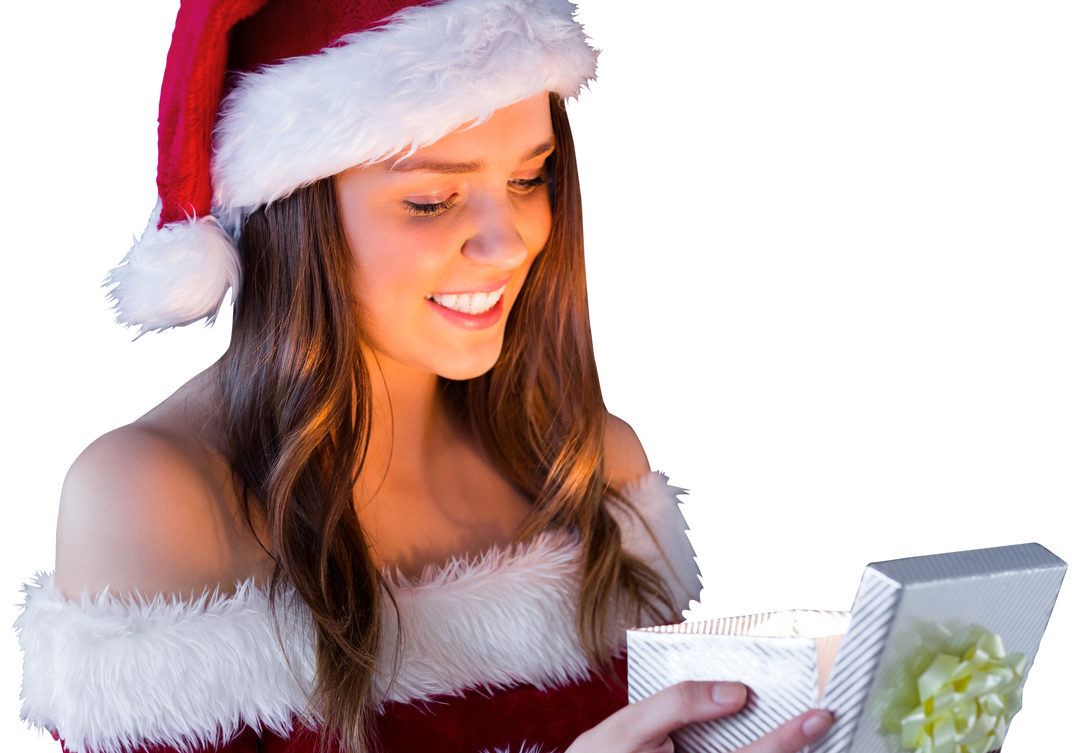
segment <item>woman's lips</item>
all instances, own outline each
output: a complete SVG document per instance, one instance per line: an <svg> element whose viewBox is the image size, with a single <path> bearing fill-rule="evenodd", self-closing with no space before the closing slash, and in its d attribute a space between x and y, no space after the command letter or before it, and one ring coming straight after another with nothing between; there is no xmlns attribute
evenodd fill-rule
<svg viewBox="0 0 1080 753"><path fill-rule="evenodd" d="M505 290L505 284L497 289L489 292L457 293L456 294L438 293L429 294L427 298L441 307L460 313L476 316L487 312L493 308L502 297Z"/></svg>
<svg viewBox="0 0 1080 753"><path fill-rule="evenodd" d="M438 295L457 295L477 293L490 293L506 287L511 281L513 275L508 275L503 278L479 285L472 285L466 288L455 290L445 290L436 292ZM434 292L427 295L430 297L437 294Z"/></svg>
<svg viewBox="0 0 1080 753"><path fill-rule="evenodd" d="M500 288L500 294L493 305L485 311L477 314L467 313L456 309L441 305L435 301L433 296L427 298L427 303L431 307L448 322L458 327L469 330L482 330L495 326L501 320L504 306ZM469 305L471 310L472 304L470 300Z"/></svg>

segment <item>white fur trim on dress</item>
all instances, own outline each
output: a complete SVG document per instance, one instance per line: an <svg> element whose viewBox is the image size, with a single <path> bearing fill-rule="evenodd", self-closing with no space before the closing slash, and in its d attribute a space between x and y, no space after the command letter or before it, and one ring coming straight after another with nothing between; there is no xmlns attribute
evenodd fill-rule
<svg viewBox="0 0 1080 753"><path fill-rule="evenodd" d="M695 554L686 534L688 527L680 509L678 496L688 491L669 484L667 477L658 472L644 477L627 490L627 500L640 515L641 520L617 505L610 508L620 527L624 549L639 556L669 584L679 616L689 607L692 600L699 600L701 588L700 573L695 560ZM642 524L643 520L648 526L648 531ZM654 535L659 549L653 541Z"/></svg>
<svg viewBox="0 0 1080 753"><path fill-rule="evenodd" d="M317 54L289 59L243 75L224 101L214 135L213 178L216 213L237 218L296 189L359 164L371 163L430 144L463 124L485 121L493 111L547 90L572 98L595 76L597 52L588 45L581 25L572 18L577 7L566 0L452 0L403 9L382 27L345 36L340 43Z"/></svg>
<svg viewBox="0 0 1080 753"><path fill-rule="evenodd" d="M529 745L523 742L520 747L516 750L510 747L499 748L494 750L485 751L484 753L557 753L555 750L537 745Z"/></svg>
<svg viewBox="0 0 1080 753"><path fill-rule="evenodd" d="M246 726L285 734L305 711L305 691L313 676L313 650L303 611L283 614L282 647L267 609L267 594L248 581L233 594L186 601L124 598L106 594L69 601L55 588L52 575L39 575L25 590L26 602L16 625L24 657L22 718L37 727L57 732L73 753L109 753L152 744L187 750L228 740ZM529 542L473 560L455 560L441 568L432 568L417 580L397 579L394 590L406 635L394 681L379 681L376 692L382 700L422 701L475 688L493 689L523 683L546 689L588 678L589 666L575 633L577 543L571 535L544 534ZM664 556L673 563L694 560L675 494L681 492L656 473L632 488L627 496L665 547ZM625 535L628 550L652 564L663 560L648 536ZM387 625L385 666L390 667L394 625ZM697 592L690 581L671 587Z"/></svg>
<svg viewBox="0 0 1080 753"><path fill-rule="evenodd" d="M214 217L196 217L157 228L162 206L159 200L141 237L134 244L120 265L110 271L105 282L110 298L114 300L117 320L121 324L140 327L140 334L185 325L204 318L213 323L228 290L239 291L241 273L239 256L231 238Z"/></svg>

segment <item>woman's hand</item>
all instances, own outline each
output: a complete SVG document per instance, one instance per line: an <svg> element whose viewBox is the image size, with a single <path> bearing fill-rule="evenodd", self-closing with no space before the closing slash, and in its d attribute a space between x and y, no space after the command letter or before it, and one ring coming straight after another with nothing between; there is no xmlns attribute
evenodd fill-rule
<svg viewBox="0 0 1080 753"><path fill-rule="evenodd" d="M687 724L710 720L733 714L745 705L747 689L740 683L686 681L667 688L646 699L623 708L577 738L566 753L670 753L675 749L669 733ZM745 748L740 753L796 753L822 735L833 722L831 715L824 710L811 710L791 720Z"/></svg>

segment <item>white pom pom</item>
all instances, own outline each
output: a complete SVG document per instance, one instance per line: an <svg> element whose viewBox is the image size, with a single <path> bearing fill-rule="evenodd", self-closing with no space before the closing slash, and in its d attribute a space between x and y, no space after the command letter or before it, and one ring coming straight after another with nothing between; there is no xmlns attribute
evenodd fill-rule
<svg viewBox="0 0 1080 753"><path fill-rule="evenodd" d="M231 238L213 217L197 217L157 228L161 205L160 199L142 236L136 241L120 265L110 271L105 281L111 299L115 301L118 322L127 326L139 326L141 334L185 325L204 318L213 323L228 290L239 291L241 279L239 254Z"/></svg>

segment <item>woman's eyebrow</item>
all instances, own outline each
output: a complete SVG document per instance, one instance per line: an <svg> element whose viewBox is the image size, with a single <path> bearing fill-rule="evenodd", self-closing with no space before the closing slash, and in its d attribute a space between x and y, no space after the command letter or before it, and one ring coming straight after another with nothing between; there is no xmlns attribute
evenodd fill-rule
<svg viewBox="0 0 1080 753"><path fill-rule="evenodd" d="M487 163L483 160L463 162L451 162L427 159L408 160L408 159L401 162L391 163L390 170L397 172L425 172L445 174L460 174L481 172L485 168ZM525 162L549 152L555 148L554 139L550 139L530 150L524 155L520 162Z"/></svg>

